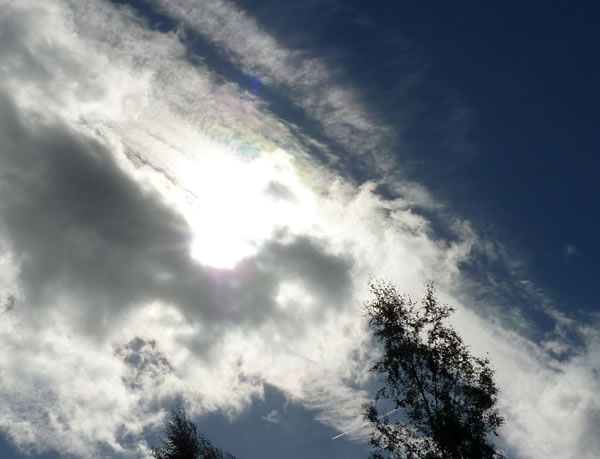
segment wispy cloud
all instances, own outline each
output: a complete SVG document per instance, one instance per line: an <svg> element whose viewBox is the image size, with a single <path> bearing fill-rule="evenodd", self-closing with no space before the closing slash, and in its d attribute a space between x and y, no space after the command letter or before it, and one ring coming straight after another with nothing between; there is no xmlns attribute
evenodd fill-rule
<svg viewBox="0 0 600 459"><path fill-rule="evenodd" d="M280 422L280 415L278 411L276 410L271 410L268 414L262 417L262 419L270 423L277 424L281 423Z"/></svg>
<svg viewBox="0 0 600 459"><path fill-rule="evenodd" d="M563 261L567 263L574 257L578 255L579 251L577 247L573 244L567 244L562 250L561 252Z"/></svg>
<svg viewBox="0 0 600 459"><path fill-rule="evenodd" d="M355 161L361 161L381 163L384 155L375 153L386 145L384 139L389 130L361 100L360 92L347 84L342 84L342 75L328 66L325 59L312 55L306 51L289 49L280 43L257 23L254 19L232 2L224 0L211 0L204 2L157 0L156 2L163 10L199 33L212 43L245 74L259 77L266 84L280 90L311 117L319 122L328 137L356 155Z"/></svg>

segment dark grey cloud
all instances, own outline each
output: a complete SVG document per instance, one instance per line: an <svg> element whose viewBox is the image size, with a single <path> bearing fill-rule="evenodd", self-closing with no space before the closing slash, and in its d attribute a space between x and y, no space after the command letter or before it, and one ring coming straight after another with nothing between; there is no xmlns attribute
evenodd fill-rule
<svg viewBox="0 0 600 459"><path fill-rule="evenodd" d="M269 182L266 188L266 193L274 199L279 200L295 202L297 199L291 190L285 185L281 183L277 182Z"/></svg>
<svg viewBox="0 0 600 459"><path fill-rule="evenodd" d="M337 305L341 308L350 298L352 291L352 280L350 274L353 264L352 258L348 255L335 255L328 252L325 241L306 236L301 236L294 239L291 243L273 242L267 245L260 256L261 262L269 264L278 271L281 276L293 280L298 280L306 284L306 290L325 300L329 303Z"/></svg>
<svg viewBox="0 0 600 459"><path fill-rule="evenodd" d="M593 457L600 449L600 410L597 406L592 408L586 409L586 421L584 424L584 431L582 434L582 438L586 440L581 442L579 451L582 457ZM598 371L594 371L595 374L598 375Z"/></svg>
<svg viewBox="0 0 600 459"><path fill-rule="evenodd" d="M156 196L141 189L117 166L108 150L96 140L81 134L57 122L48 122L36 119L34 114L25 119L5 94L2 98L1 127L3 140L1 181L2 197L0 208L3 226L21 265L20 279L24 284L29 305L45 305L64 292L77 297L89 326L97 328L129 305L147 299L171 265L181 262L181 247L188 243L190 237L183 219L172 211Z"/></svg>
<svg viewBox="0 0 600 459"><path fill-rule="evenodd" d="M20 265L20 280L25 292L25 307L33 309L41 323L53 304L66 299L69 304L70 319L92 335L104 336L132 308L156 299L176 306L191 321L201 322L210 331L205 336L206 346L222 333L224 326L254 326L267 320L289 322L289 318L277 308L275 300L281 281L296 280L324 303L342 307L353 289L350 274L353 264L348 256L331 253L325 243L309 237L288 238L267 243L255 257L247 260L234 272L218 271L200 265L189 257L189 247L192 235L183 217L165 203L158 194L144 188L119 167L109 149L100 141L56 121L43 120L18 108L5 93L1 102L0 129L3 145L0 155L3 166L0 175L0 215L3 231Z"/></svg>

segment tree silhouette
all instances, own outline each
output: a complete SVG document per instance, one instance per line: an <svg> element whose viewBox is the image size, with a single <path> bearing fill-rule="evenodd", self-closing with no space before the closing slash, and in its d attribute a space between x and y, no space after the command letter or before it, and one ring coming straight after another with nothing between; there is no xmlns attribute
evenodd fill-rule
<svg viewBox="0 0 600 459"><path fill-rule="evenodd" d="M369 285L374 298L364 306L371 330L383 349L383 358L371 368L385 384L376 392L374 400L364 406L364 415L374 428L369 441L374 449L373 458L393 457L398 458L494 458L503 457L490 440L490 434L497 435L497 430L504 422L496 407L498 390L493 379L493 371L487 358L477 358L471 355L468 347L452 327L443 323L455 309L437 302L433 283L426 283L424 296L420 303L399 294L395 287L387 282L377 281Z"/></svg>
<svg viewBox="0 0 600 459"><path fill-rule="evenodd" d="M165 425L166 436L166 440L161 440L162 446L152 448L152 456L156 459L235 459L235 457L219 448L213 446L211 442L202 435L198 433L195 424L188 418L184 408L180 403L173 410L168 420Z"/></svg>

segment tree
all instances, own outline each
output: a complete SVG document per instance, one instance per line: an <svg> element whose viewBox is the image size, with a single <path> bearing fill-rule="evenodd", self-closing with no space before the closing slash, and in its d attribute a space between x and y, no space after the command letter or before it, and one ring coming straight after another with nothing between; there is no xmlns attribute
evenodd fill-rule
<svg viewBox="0 0 600 459"><path fill-rule="evenodd" d="M371 369L385 383L376 393L374 400L364 406L364 416L374 428L369 440L375 451L371 457L376 458L392 457L397 458L494 458L503 457L490 440L492 434L497 436L497 430L504 422L497 409L497 389L493 378L494 372L488 359L473 357L468 347L452 327L444 323L454 309L437 301L433 283L426 283L424 296L420 303L411 301L410 297L400 295L394 286L386 282L376 281L369 285L374 298L363 307L375 339L382 345L383 356Z"/></svg>
<svg viewBox="0 0 600 459"><path fill-rule="evenodd" d="M195 425L188 417L182 405L178 405L173 410L168 421L166 422L165 427L167 438L166 440L161 440L162 446L152 448L152 454L155 459L235 459L235 457L219 448L213 446L211 442L202 435L198 433Z"/></svg>

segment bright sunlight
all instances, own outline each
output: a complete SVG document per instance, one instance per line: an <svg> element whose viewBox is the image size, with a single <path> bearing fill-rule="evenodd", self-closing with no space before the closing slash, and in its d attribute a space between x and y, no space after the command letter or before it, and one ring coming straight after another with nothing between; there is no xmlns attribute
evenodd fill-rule
<svg viewBox="0 0 600 459"><path fill-rule="evenodd" d="M302 183L290 155L281 150L262 154L257 157L247 157L222 149L216 149L210 153L203 154L182 165L179 174L182 184L193 197L185 206L184 213L195 237L191 250L192 257L202 264L221 269L233 269L239 261L256 253L262 244L279 231L294 233L302 231L314 221L315 198L312 191Z"/></svg>

